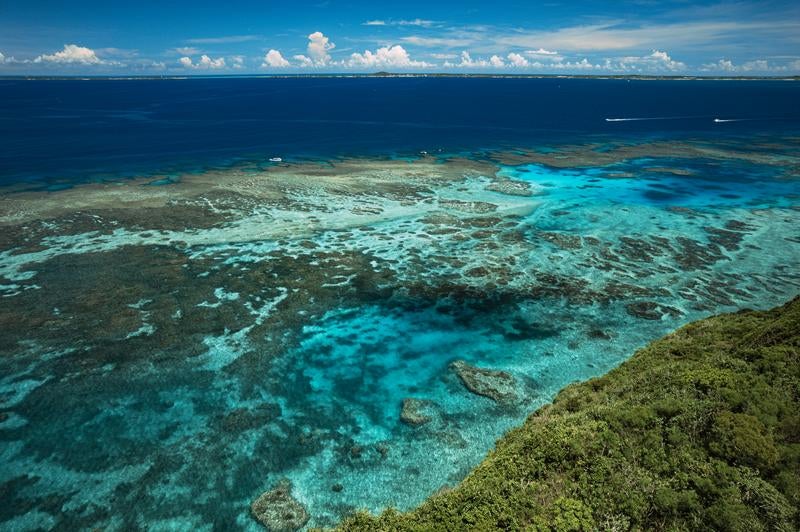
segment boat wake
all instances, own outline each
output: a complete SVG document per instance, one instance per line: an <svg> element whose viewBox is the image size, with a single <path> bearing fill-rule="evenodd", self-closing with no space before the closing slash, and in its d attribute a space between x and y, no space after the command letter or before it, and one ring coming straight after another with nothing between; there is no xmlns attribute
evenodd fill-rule
<svg viewBox="0 0 800 532"><path fill-rule="evenodd" d="M605 122L617 122L640 121L663 120L676 120L680 119L695 118L693 117L680 116L678 117L642 117L620 118L605 118Z"/></svg>

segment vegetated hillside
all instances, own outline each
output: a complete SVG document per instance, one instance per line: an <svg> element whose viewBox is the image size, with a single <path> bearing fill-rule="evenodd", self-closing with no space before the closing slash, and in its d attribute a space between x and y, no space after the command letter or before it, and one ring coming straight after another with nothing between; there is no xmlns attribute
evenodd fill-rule
<svg viewBox="0 0 800 532"><path fill-rule="evenodd" d="M361 513L343 522L342 530L485 530L489 529L584 530L800 530L800 296L782 307L763 312L747 311L713 317L693 323L649 345L607 375L565 388L551 405L543 407L498 442L495 450L458 486L432 496L418 508L405 514L390 509L377 517Z"/></svg>

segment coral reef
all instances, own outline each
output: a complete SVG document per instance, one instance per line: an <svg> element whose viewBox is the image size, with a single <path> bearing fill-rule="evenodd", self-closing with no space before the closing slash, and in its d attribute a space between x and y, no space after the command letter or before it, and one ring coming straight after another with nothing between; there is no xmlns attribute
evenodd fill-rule
<svg viewBox="0 0 800 532"><path fill-rule="evenodd" d="M467 389L474 394L487 397L497 402L513 402L517 396L515 380L510 374L504 371L493 370L471 366L462 360L458 360L451 363L449 367L456 374Z"/></svg>
<svg viewBox="0 0 800 532"><path fill-rule="evenodd" d="M283 479L277 486L258 497L251 505L251 511L254 517L271 532L294 532L301 529L309 521L309 516L304 507L291 495L292 486L290 481Z"/></svg>

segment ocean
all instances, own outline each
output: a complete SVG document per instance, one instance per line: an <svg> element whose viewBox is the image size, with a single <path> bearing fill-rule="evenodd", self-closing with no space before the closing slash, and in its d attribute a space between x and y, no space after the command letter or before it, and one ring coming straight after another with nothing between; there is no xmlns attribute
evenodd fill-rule
<svg viewBox="0 0 800 532"><path fill-rule="evenodd" d="M599 377L653 340L697 318L744 308L770 308L800 292L800 84L788 81L465 78L324 78L304 77L135 80L0 80L0 489L0 529L261 529L250 505L257 499L281 502L274 513L286 528L332 525L358 509L411 508L441 488L455 486L490 451L495 441L573 382Z"/></svg>
<svg viewBox="0 0 800 532"><path fill-rule="evenodd" d="M0 183L49 180L62 182L212 167L264 156L294 158L400 154L538 145L544 142L577 142L595 135L629 138L696 135L707 138L798 130L798 84L790 81L680 81L674 80L462 78L205 78L153 80L0 80L0 135L4 139L0 154ZM607 118L652 118L657 119L607 123ZM714 118L738 121L715 124Z"/></svg>

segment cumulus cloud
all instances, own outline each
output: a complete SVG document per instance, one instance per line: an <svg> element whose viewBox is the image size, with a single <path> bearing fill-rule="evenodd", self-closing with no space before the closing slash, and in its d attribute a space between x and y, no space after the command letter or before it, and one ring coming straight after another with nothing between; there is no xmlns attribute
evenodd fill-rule
<svg viewBox="0 0 800 532"><path fill-rule="evenodd" d="M572 71L595 70L601 70L605 68L603 65L590 62L587 58L584 58L579 61L560 61L562 60L544 63L538 61L529 63L530 67L547 70L549 69L561 71Z"/></svg>
<svg viewBox="0 0 800 532"><path fill-rule="evenodd" d="M674 60L664 51L654 50L652 54L648 57L655 61L655 62L668 70L682 70L686 68L686 65L682 62Z"/></svg>
<svg viewBox="0 0 800 532"><path fill-rule="evenodd" d="M714 70L732 72L736 70L736 68L732 61L725 59L721 59L716 63L703 65L703 70Z"/></svg>
<svg viewBox="0 0 800 532"><path fill-rule="evenodd" d="M592 64L587 58L583 58L581 61L573 62L568 62L564 63L560 62L553 65L557 68L565 69L586 70L597 69L602 67L600 65Z"/></svg>
<svg viewBox="0 0 800 532"><path fill-rule="evenodd" d="M492 55L489 61L492 67L501 68L505 66L505 64L502 58L496 55Z"/></svg>
<svg viewBox="0 0 800 532"><path fill-rule="evenodd" d="M702 70L708 72L716 72L739 73L747 74L748 73L762 73L796 71L800 70L800 60L796 60L784 65L774 64L762 59L748 61L741 64L736 64L727 59L721 59L716 62L702 65Z"/></svg>
<svg viewBox="0 0 800 532"><path fill-rule="evenodd" d="M513 53L509 53L507 57L511 65L515 67L526 67L530 64L528 60L520 54L511 52Z"/></svg>
<svg viewBox="0 0 800 532"><path fill-rule="evenodd" d="M52 54L42 54L34 59L34 63L51 63L72 64L91 65L110 64L97 57L95 51L89 48L80 46L73 44L66 44L63 49Z"/></svg>
<svg viewBox="0 0 800 532"><path fill-rule="evenodd" d="M292 57L298 62L300 67L310 67L314 65L314 63L312 59L304 55L300 54L296 55Z"/></svg>
<svg viewBox="0 0 800 532"><path fill-rule="evenodd" d="M203 54L197 63L194 63L190 57L186 56L180 58L178 63L187 68L211 70L212 69L222 69L226 67L226 63L224 57L213 59L207 55Z"/></svg>
<svg viewBox="0 0 800 532"><path fill-rule="evenodd" d="M285 59L282 55L280 51L274 49L270 49L265 55L261 67L264 68L284 68L290 66L289 61Z"/></svg>
<svg viewBox="0 0 800 532"><path fill-rule="evenodd" d="M348 61L345 62L345 66L361 68L378 68L383 67L410 68L414 67L423 68L433 66L423 61L416 61L411 59L407 51L399 45L381 47L374 52L367 50L363 53L353 53Z"/></svg>
<svg viewBox="0 0 800 532"><path fill-rule="evenodd" d="M466 51L462 51L460 57L461 61L457 63L446 62L442 65L445 67L472 68L485 68L491 66L490 62L484 59L473 59L470 54Z"/></svg>
<svg viewBox="0 0 800 532"><path fill-rule="evenodd" d="M677 61L670 57L667 52L654 49L652 53L646 56L629 56L621 58L615 62L610 60L606 62L606 66L610 69L615 70L628 71L632 70L637 71L678 71L685 70L686 66L683 62Z"/></svg>
<svg viewBox="0 0 800 532"><path fill-rule="evenodd" d="M12 56L7 56L0 52L0 65L5 64L15 64L28 63L31 61L27 60L23 60L21 61L16 59Z"/></svg>
<svg viewBox="0 0 800 532"><path fill-rule="evenodd" d="M308 56L316 66L324 66L330 63L331 59L329 51L335 48L335 44L326 36L321 31L317 31L308 35L308 41L307 52Z"/></svg>

